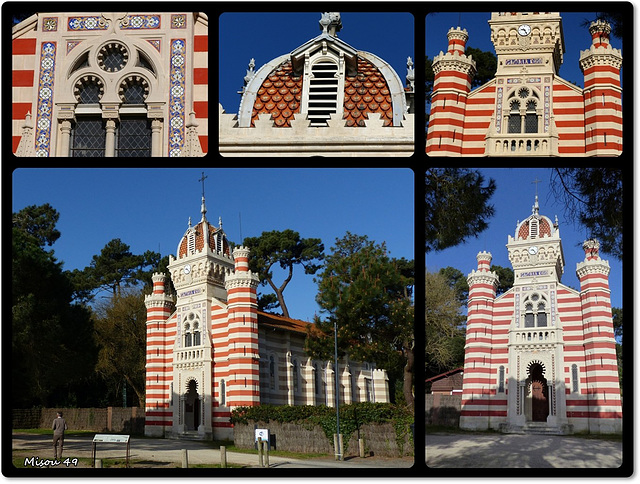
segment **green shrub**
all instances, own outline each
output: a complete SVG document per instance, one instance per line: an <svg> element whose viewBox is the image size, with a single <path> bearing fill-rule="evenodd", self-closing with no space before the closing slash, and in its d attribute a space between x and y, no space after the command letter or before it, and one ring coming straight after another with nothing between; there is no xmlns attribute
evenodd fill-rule
<svg viewBox="0 0 640 484"><path fill-rule="evenodd" d="M343 436L343 442L347 443L360 426L369 423L374 424L391 423L395 428L397 448L403 453L405 435L409 437L409 441L413 446L413 437L410 427L414 420L413 414L404 406L382 403L364 402L340 406L340 432ZM247 424L251 421L287 423L294 423L309 428L316 424L321 427L329 441L333 443L333 436L336 432L336 408L324 406L288 406L260 405L252 407L239 407L231 411L231 424Z"/></svg>

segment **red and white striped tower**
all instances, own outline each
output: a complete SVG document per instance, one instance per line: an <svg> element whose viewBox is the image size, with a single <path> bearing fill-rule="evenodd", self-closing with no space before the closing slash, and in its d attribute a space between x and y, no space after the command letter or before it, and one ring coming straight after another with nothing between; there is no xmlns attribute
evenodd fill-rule
<svg viewBox="0 0 640 484"><path fill-rule="evenodd" d="M172 397L171 392L173 344L176 332L175 318L170 322L170 317L174 310L175 299L165 292L166 276L161 273L154 273L152 277L153 283L153 292L145 297L145 303L147 310L146 335L146 387L145 410L145 436L164 436L166 429L171 427L173 414L170 405Z"/></svg>
<svg viewBox="0 0 640 484"><path fill-rule="evenodd" d="M492 256L487 252L480 252L477 256L477 269L470 273L467 280L469 285L468 308L462 397L461 408L460 427L468 429L485 429L491 427L491 416L506 417L506 400L501 402L494 401L495 391L495 378L492 374L491 359L492 345L493 313L498 277L496 273L490 271ZM498 403L504 407L497 410L493 408Z"/></svg>
<svg viewBox="0 0 640 484"><path fill-rule="evenodd" d="M432 66L434 74L434 83L427 136L426 153L435 156L460 156L462 152L462 138L467 101L467 97L471 89L471 83L476 71L476 63L471 57L464 54L466 44L468 37L466 29L457 28L448 30L448 51L435 56Z"/></svg>
<svg viewBox="0 0 640 484"><path fill-rule="evenodd" d="M599 242L595 240L586 240L583 245L585 252L585 260L577 265L577 275L580 281L580 296L583 319L585 366L581 388L581 399L584 406L581 416L588 419L588 428L591 432L602 433L620 433L622 426L622 411L614 331L613 327L608 277L610 270L609 262L599 257Z"/></svg>
<svg viewBox="0 0 640 484"><path fill-rule="evenodd" d="M259 356L259 345L257 315L257 288L260 278L249 270L249 248L243 247L236 247L233 252L235 263L235 272L226 278L225 282L228 298L228 372L227 395L228 407L260 405Z"/></svg>
<svg viewBox="0 0 640 484"><path fill-rule="evenodd" d="M620 71L622 64L622 56L620 50L612 47L609 42L611 27L608 22L600 19L591 23L589 30L592 36L592 44L589 50L581 51L580 56L580 67L584 75L584 87L586 152L586 156L619 156L622 151L622 112L620 76Z"/></svg>

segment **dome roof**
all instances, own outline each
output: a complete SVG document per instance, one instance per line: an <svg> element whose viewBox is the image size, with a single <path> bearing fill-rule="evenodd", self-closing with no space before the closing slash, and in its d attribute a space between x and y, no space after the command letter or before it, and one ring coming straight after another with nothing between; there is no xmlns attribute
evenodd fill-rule
<svg viewBox="0 0 640 484"><path fill-rule="evenodd" d="M221 225L217 228L211 224L204 218L196 225L192 227L189 220L189 227L182 238L178 246L177 253L177 258L179 259L185 256L201 252L206 246L209 251L223 255L230 256L230 250L226 235L223 230Z"/></svg>
<svg viewBox="0 0 640 484"><path fill-rule="evenodd" d="M557 218L555 223L551 221L548 217L539 214L538 199L536 195L535 203L532 209L532 214L526 219L518 224L515 233L515 240L521 240L536 239L544 237L550 237L557 234L558 228Z"/></svg>
<svg viewBox="0 0 640 484"><path fill-rule="evenodd" d="M303 112L312 122L311 126L326 126L325 120L333 113L338 114L346 126L363 127L371 115L380 115L383 126L401 126L407 109L404 86L398 75L388 63L373 54L355 49L336 36L342 26L338 13L323 14L321 22L322 34L310 40L290 53L278 56L255 71L255 62L252 58L245 79L238 117L238 127L254 127L259 115L269 114L275 128L291 127L291 121Z"/></svg>

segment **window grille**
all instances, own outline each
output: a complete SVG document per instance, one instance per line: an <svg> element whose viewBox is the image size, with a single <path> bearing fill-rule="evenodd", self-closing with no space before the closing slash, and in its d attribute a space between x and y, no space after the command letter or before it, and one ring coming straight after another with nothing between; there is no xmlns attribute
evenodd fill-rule
<svg viewBox="0 0 640 484"><path fill-rule="evenodd" d="M117 156L122 157L149 157L151 153L151 130L150 121L144 116L139 117L123 117L120 122L117 139Z"/></svg>
<svg viewBox="0 0 640 484"><path fill-rule="evenodd" d="M508 123L508 133L520 133L521 131L520 103L517 101L513 101L510 106L511 106Z"/></svg>
<svg viewBox="0 0 640 484"><path fill-rule="evenodd" d="M106 132L101 116L77 116L75 125L71 134L71 157L105 157L105 144Z"/></svg>
<svg viewBox="0 0 640 484"><path fill-rule="evenodd" d="M576 394L579 390L578 379L578 368L576 364L572 364L572 392Z"/></svg>
<svg viewBox="0 0 640 484"><path fill-rule="evenodd" d="M505 373L505 369L504 365L499 367L498 386L498 393L504 393L504 385Z"/></svg>

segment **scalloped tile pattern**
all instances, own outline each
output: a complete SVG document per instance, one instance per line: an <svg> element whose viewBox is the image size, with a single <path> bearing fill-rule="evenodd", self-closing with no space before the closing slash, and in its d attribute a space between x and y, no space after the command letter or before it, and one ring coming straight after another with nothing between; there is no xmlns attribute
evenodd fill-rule
<svg viewBox="0 0 640 484"><path fill-rule="evenodd" d="M343 112L346 126L364 126L369 114L374 113L380 113L385 126L391 126L393 122L393 112L391 95L386 80L375 66L369 62L358 57L357 75L345 77L345 94ZM258 91L253 108L251 126L254 127L259 114L267 113L271 114L275 127L292 127L290 122L294 114L300 113L302 96L302 77L293 76L291 61L286 61L271 72L265 80Z"/></svg>

